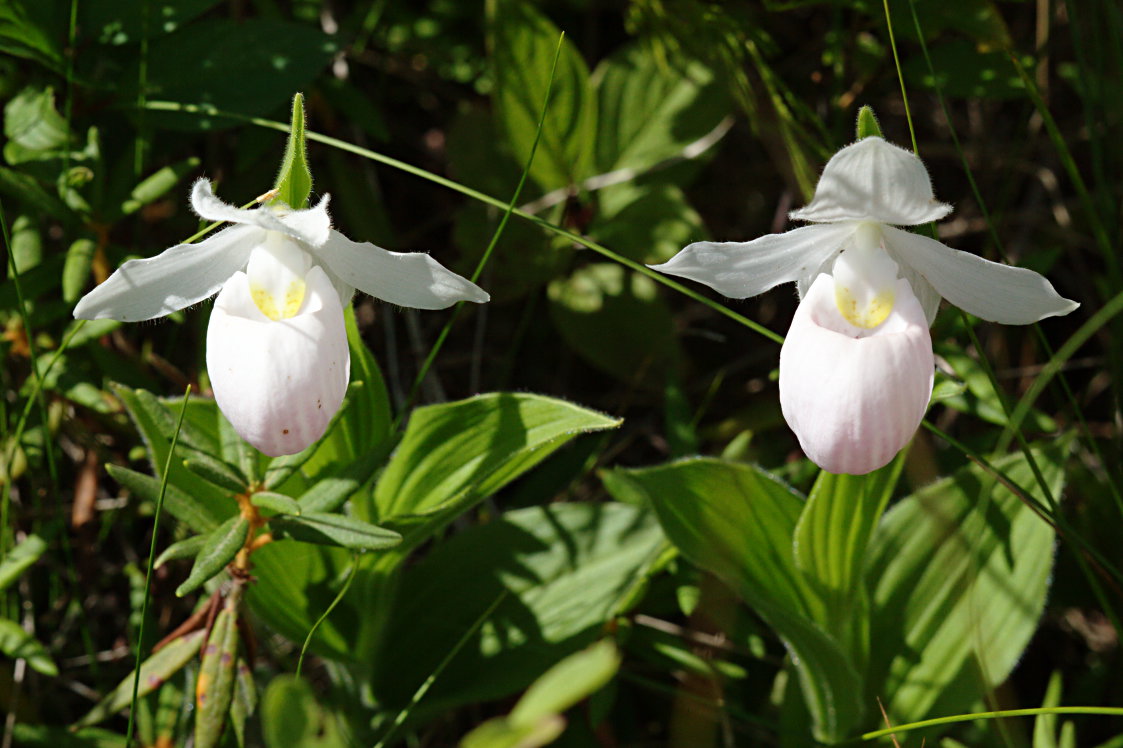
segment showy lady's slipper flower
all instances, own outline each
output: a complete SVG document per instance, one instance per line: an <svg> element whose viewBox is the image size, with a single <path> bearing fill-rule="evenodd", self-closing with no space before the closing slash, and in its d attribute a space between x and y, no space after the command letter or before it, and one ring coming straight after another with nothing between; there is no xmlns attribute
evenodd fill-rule
<svg viewBox="0 0 1123 748"><path fill-rule="evenodd" d="M887 464L909 440L923 418L932 391L934 362L928 328L935 317L941 298L982 319L1007 324L1028 324L1046 317L1067 314L1079 305L1058 295L1047 279L1033 271L991 262L899 228L939 220L953 208L935 201L927 171L918 156L872 135L840 150L827 163L810 204L789 216L812 225L742 243L699 242L690 245L656 270L702 282L730 297L747 299L784 282L795 281L801 301L780 354L780 397L783 414L810 460L832 473L864 474Z"/></svg>
<svg viewBox="0 0 1123 748"><path fill-rule="evenodd" d="M349 353L343 313L356 288L392 304L422 309L442 309L462 300L484 303L490 295L423 253L393 253L369 243L356 243L331 228L327 197L307 211L268 207L245 210L218 201L206 179L199 179L191 191L191 206L204 219L235 224L198 243L177 245L152 258L128 261L77 303L73 316L84 319L109 318L133 322L161 317L217 294L207 333L207 366L217 404L241 436L268 456L296 453L319 439L341 404L349 380Z"/></svg>

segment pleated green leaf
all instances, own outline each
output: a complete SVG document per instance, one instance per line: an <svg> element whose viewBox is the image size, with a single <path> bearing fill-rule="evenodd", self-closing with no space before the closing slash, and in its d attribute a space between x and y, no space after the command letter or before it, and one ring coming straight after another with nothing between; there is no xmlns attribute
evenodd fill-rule
<svg viewBox="0 0 1123 748"><path fill-rule="evenodd" d="M871 590L871 649L869 671L869 698L880 697L894 725L968 710L979 698L1006 679L1036 629L1042 612L1053 564L1055 534L1051 526L1000 483L987 491L994 481L978 467L970 466L917 492L888 511L872 543L867 577ZM1059 497L1064 483L1063 464L1070 440L1064 439L1032 451L1055 497ZM1020 453L994 462L1018 486L1035 487L1034 475Z"/></svg>
<svg viewBox="0 0 1123 748"><path fill-rule="evenodd" d="M511 0L489 0L488 5L489 45L495 73L495 110L519 163L526 163L534 142L544 97L550 84L550 75L561 32L530 4ZM589 80L589 70L579 51L568 39L563 42L553 81L552 92L530 176L545 188L563 187L590 175L596 130L596 102Z"/></svg>
<svg viewBox="0 0 1123 748"><path fill-rule="evenodd" d="M817 738L827 743L845 737L863 716L862 681L853 662L831 636L817 624L821 603L814 591L809 588L793 558L792 537L805 502L788 487L753 466L700 457L642 470L616 470L607 485L613 492L626 482L631 484L624 492L633 499L639 493L655 510L668 537L688 559L722 579L774 629L789 650L812 720L812 729Z"/></svg>
<svg viewBox="0 0 1123 748"><path fill-rule="evenodd" d="M454 517L531 468L578 434L618 427L621 421L561 400L523 393L493 393L455 402L419 408L412 413L405 435L375 489L375 502L382 521L413 515L406 538L416 543Z"/></svg>

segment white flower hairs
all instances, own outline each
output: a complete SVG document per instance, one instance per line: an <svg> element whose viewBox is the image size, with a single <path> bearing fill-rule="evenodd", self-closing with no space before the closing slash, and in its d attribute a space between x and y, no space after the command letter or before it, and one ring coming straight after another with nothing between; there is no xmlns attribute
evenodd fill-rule
<svg viewBox="0 0 1123 748"><path fill-rule="evenodd" d="M985 320L1007 324L1026 324L1074 310L1079 305L1058 295L1047 279L1031 270L995 263L899 228L939 220L953 209L935 200L927 171L917 156L874 135L839 150L826 164L811 203L789 217L814 224L744 243L697 242L654 269L704 283L727 296L747 299L782 283L796 281L801 301L781 350L779 383L782 412L810 460L833 473L865 474L887 464L908 442L923 418L932 392L934 360L928 328L935 317L941 298Z"/></svg>

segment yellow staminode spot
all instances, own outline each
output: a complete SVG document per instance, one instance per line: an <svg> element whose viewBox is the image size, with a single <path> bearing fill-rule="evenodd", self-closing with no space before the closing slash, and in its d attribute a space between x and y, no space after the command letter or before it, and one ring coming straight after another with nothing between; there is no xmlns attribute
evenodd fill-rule
<svg viewBox="0 0 1123 748"><path fill-rule="evenodd" d="M874 329L887 319L893 309L895 298L895 290L891 287L883 289L861 304L849 288L836 283L835 290L835 300L840 313L851 324L862 329Z"/></svg>
<svg viewBox="0 0 1123 748"><path fill-rule="evenodd" d="M251 284L250 289L251 296L255 304L265 316L274 321L295 317L303 304L306 288L305 280L297 278L291 281L284 290L283 294L278 297L272 290L259 285Z"/></svg>
<svg viewBox="0 0 1123 748"><path fill-rule="evenodd" d="M832 269L836 305L843 318L853 326L864 329L874 329L886 320L894 309L898 267L881 246L881 230L875 223L863 222L855 232L852 245L845 249L837 258Z"/></svg>
<svg viewBox="0 0 1123 748"><path fill-rule="evenodd" d="M305 277L311 265L311 259L296 243L276 232L269 232L263 242L251 252L246 271L250 296L257 307L269 320L276 321L295 317L301 311L306 295Z"/></svg>

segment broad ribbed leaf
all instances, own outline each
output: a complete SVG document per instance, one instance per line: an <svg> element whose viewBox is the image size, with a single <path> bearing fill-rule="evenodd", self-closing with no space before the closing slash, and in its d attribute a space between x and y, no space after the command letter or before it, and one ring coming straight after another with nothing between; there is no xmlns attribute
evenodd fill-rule
<svg viewBox="0 0 1123 748"><path fill-rule="evenodd" d="M835 641L816 624L818 599L807 586L793 559L792 540L804 502L786 486L752 466L712 459L691 459L653 468L613 471L614 480L606 484L612 491L627 481L633 485L625 492L633 498L638 491L654 507L665 532L678 549L694 563L721 578L769 623L788 648L812 717L815 737L827 742L844 737L860 720L863 712L861 679L852 662Z"/></svg>
<svg viewBox="0 0 1123 748"><path fill-rule="evenodd" d="M668 158L681 155L686 147L711 132L728 112L728 101L721 87L714 85L712 73L698 62L679 61L683 67L672 67L673 62L657 59L649 45L634 44L623 48L599 65L592 78L597 92L599 120L596 141L596 167L599 174L625 168L641 172Z"/></svg>
<svg viewBox="0 0 1123 748"><path fill-rule="evenodd" d="M219 573L234 559L238 552L244 546L249 529L249 521L240 514L230 518L217 528L210 532L196 559L188 578L176 589L176 596L182 597L190 593Z"/></svg>
<svg viewBox="0 0 1123 748"><path fill-rule="evenodd" d="M205 634L204 630L197 630L171 642L143 662L140 669L138 697L142 697L155 690L190 661L200 649ZM129 706L132 700L133 672L130 672L116 688L75 724L76 727L93 725L106 719Z"/></svg>
<svg viewBox="0 0 1123 748"><path fill-rule="evenodd" d="M620 613L667 542L650 511L622 504L564 503L511 511L486 524L470 528L439 545L420 562L404 571L400 586L402 592L391 612L381 649L373 659L375 693L381 703L396 708L406 703L449 651L498 598L497 608L446 668L414 713L439 714L455 705L498 698L526 687L548 668L601 635L605 623Z"/></svg>
<svg viewBox="0 0 1123 748"><path fill-rule="evenodd" d="M864 662L868 645L868 603L863 572L870 538L890 499L903 463L903 456L898 456L892 463L868 475L839 475L821 471L808 497L796 527L793 543L795 566L802 573L807 585L819 598L819 604L813 607L817 623L843 646L856 664Z"/></svg>
<svg viewBox="0 0 1123 748"><path fill-rule="evenodd" d="M495 109L520 164L530 157L560 35L559 30L529 3L513 0L491 0L488 5L489 38L495 76ZM564 187L589 175L596 132L596 100L590 87L588 67L577 50L567 38L562 44L540 141L530 171L530 176L546 189Z"/></svg>
<svg viewBox="0 0 1123 748"><path fill-rule="evenodd" d="M382 520L412 515L425 515L434 521L410 527L420 537L491 494L544 459L578 434L617 427L621 421L560 400L523 393L494 393L450 403L419 408L412 413L405 435L376 487L375 501Z"/></svg>
<svg viewBox="0 0 1123 748"><path fill-rule="evenodd" d="M994 481L973 465L928 486L891 508L874 537L867 577L871 590L871 642L868 695L880 697L894 725L967 710L1008 676L1034 632L1042 612L1053 563L1054 530L1001 483L984 492ZM1033 451L1054 496L1059 497L1064 483L1063 465L1069 439ZM994 462L1018 486L1035 487L1033 474L1020 453Z"/></svg>

